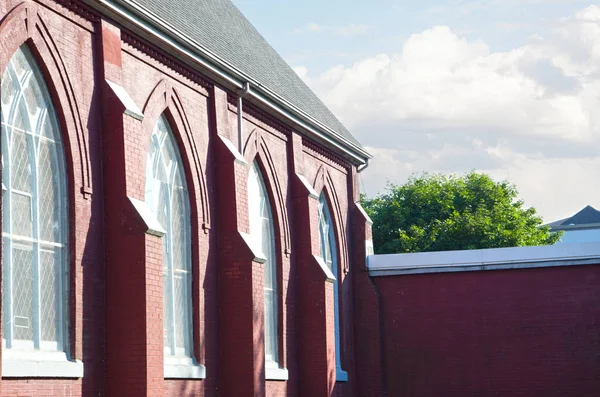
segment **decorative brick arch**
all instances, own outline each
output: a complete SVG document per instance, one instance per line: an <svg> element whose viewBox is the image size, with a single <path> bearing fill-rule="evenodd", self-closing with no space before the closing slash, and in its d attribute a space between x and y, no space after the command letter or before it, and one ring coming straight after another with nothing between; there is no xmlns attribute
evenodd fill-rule
<svg viewBox="0 0 600 397"><path fill-rule="evenodd" d="M13 55L21 45L27 44L34 56L43 74L44 79L48 87L61 129L69 182L72 187L79 186L80 191L84 198L88 198L92 193L92 186L91 167L88 143L87 129L84 125L78 103L75 96L72 82L63 59L43 17L43 9L31 1L25 1L11 9L0 23L0 41L2 45L0 52L0 75L2 75Z"/></svg>
<svg viewBox="0 0 600 397"><path fill-rule="evenodd" d="M340 260L340 266L346 275L349 270L346 229L340 203L339 202L339 198L329 171L325 169L324 165L321 165L318 170L313 183L313 188L319 195L323 193L329 206L332 217L332 221L334 226L338 249L338 257Z"/></svg>
<svg viewBox="0 0 600 397"><path fill-rule="evenodd" d="M200 159L196 142L186 113L183 104L177 91L168 80L162 79L155 87L149 97L143 109L144 119L142 124L143 138L142 147L148 149L150 144L151 135L155 125L161 115L165 114L167 118L175 136L182 159L185 165L185 170L192 202L192 211L196 212L196 216L200 215L202 220L201 228L207 233L210 228L210 216L205 176Z"/></svg>
<svg viewBox="0 0 600 397"><path fill-rule="evenodd" d="M256 160L258 161L268 190L271 197L271 201L274 205L272 209L277 220L276 225L280 234L284 236L281 246L285 255L289 256L291 252L289 221L285 198L277 172L277 168L274 162L267 143L264 138L262 130L256 127L249 135L244 146L244 157L249 159L249 167Z"/></svg>

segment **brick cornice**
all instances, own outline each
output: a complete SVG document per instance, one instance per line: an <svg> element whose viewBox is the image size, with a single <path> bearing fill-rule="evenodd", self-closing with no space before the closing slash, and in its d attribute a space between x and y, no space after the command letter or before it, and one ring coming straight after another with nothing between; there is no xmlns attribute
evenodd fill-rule
<svg viewBox="0 0 600 397"><path fill-rule="evenodd" d="M326 162L330 162L335 164L339 166L346 171L351 168L351 164L347 161L341 157L335 154L323 147L303 136L302 141L304 151L312 152L311 154L316 157Z"/></svg>
<svg viewBox="0 0 600 397"><path fill-rule="evenodd" d="M149 56L184 77L208 90L212 88L213 84L203 76L181 62L172 57L148 42L126 31L121 32L123 42L135 49Z"/></svg>
<svg viewBox="0 0 600 397"><path fill-rule="evenodd" d="M88 21L96 23L100 21L101 17L100 13L92 9L80 1L68 0L55 0L53 1Z"/></svg>
<svg viewBox="0 0 600 397"><path fill-rule="evenodd" d="M243 104L243 109L244 117L250 116L254 119L249 121L267 130L274 130L281 133L287 137L291 134L291 129L276 118L262 111L252 104L251 104L246 101ZM237 112L237 98L231 94L227 94L228 104L228 109L231 111Z"/></svg>

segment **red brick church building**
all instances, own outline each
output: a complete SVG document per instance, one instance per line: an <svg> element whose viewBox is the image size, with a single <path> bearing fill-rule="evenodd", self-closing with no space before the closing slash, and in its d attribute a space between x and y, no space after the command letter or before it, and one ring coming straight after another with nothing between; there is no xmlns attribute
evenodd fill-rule
<svg viewBox="0 0 600 397"><path fill-rule="evenodd" d="M522 396L527 397L597 396L600 389L600 243L459 252L372 256L371 222L359 204L358 174L368 165L369 154L228 0L0 0L1 146L2 153L1 358L0 396L163 397L179 396L236 397Z"/></svg>
<svg viewBox="0 0 600 397"><path fill-rule="evenodd" d="M0 5L0 50L2 133L2 373L0 396L361 396L357 358L355 318L355 274L367 280L364 270L369 223L358 205L357 175L371 157L228 0L88 0L1 0Z"/></svg>

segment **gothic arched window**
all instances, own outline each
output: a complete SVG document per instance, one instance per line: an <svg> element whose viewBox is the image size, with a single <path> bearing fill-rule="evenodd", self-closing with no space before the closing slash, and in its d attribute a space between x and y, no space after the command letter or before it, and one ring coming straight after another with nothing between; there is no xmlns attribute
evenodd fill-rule
<svg viewBox="0 0 600 397"><path fill-rule="evenodd" d="M251 168L248 181L248 194L250 229L250 234L262 252L266 260L264 264L264 328L265 360L267 368L279 368L278 341L278 304L276 247L273 218L269 196L258 164L255 160Z"/></svg>
<svg viewBox="0 0 600 397"><path fill-rule="evenodd" d="M346 381L348 377L347 373L342 368L341 355L340 328L339 279L339 267L337 253L337 244L331 215L325 195L321 194L319 201L318 211L320 243L320 253L325 262L332 272L335 278L334 285L334 316L335 338L336 370L336 379L339 381Z"/></svg>
<svg viewBox="0 0 600 397"><path fill-rule="evenodd" d="M4 313L3 334L4 348L10 351L32 351L60 352L68 350L67 326L68 268L68 202L64 152L59 123L49 92L41 72L28 47L24 45L18 49L9 62L1 82L1 131L2 163L3 229L3 309Z"/></svg>
<svg viewBox="0 0 600 397"><path fill-rule="evenodd" d="M156 124L152 134L150 147L147 158L145 200L150 209L156 214L159 222L166 233L162 238L163 298L164 351L166 357L182 357L189 358L193 357L192 340L192 316L191 225L191 215L188 191L183 164L174 135L164 114Z"/></svg>

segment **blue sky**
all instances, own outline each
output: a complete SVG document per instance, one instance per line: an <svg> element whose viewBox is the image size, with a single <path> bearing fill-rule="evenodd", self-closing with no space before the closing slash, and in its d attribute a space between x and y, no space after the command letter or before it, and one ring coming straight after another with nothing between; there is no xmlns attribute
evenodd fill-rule
<svg viewBox="0 0 600 397"><path fill-rule="evenodd" d="M600 2L581 0L390 1L341 1L233 0L263 35L376 158L362 176L364 191L371 196L384 189L386 182L403 183L412 173L481 171L516 184L527 205L535 206L548 222L568 216L589 204L600 209L600 184L589 183L600 168L600 106Z"/></svg>
<svg viewBox="0 0 600 397"><path fill-rule="evenodd" d="M301 64L318 73L340 63L347 64L369 55L394 52L401 48L403 41L411 35L437 25L445 25L471 40L481 39L489 45L492 51L505 51L527 42L531 35L545 35L555 20L569 15L577 10L598 2L582 0L514 0L479 1L394 1L374 0L370 1L310 0L299 1L279 0L233 0L236 4L276 50L291 64ZM320 31L311 30L315 25L321 27Z"/></svg>

